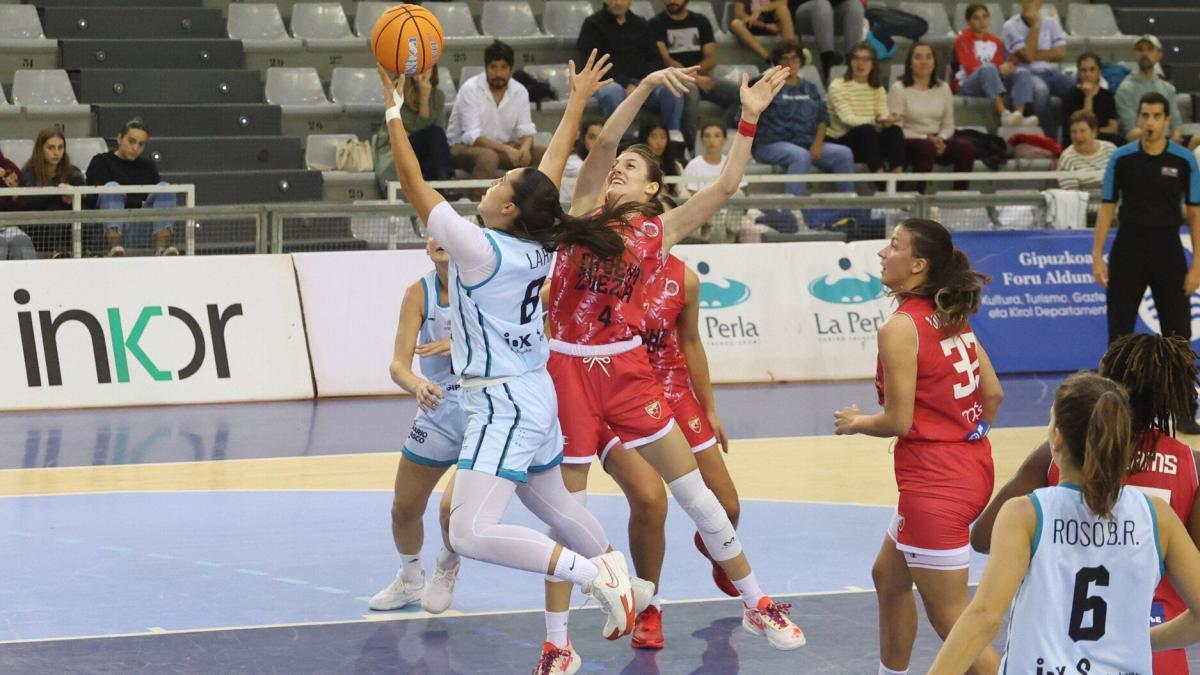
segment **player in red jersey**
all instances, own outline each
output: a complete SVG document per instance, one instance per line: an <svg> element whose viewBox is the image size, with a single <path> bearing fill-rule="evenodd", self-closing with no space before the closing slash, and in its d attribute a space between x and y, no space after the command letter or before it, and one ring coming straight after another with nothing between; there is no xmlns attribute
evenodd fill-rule
<svg viewBox="0 0 1200 675"><path fill-rule="evenodd" d="M872 570L880 610L880 675L907 672L917 628L917 614L912 588L915 581L933 628L944 639L968 604L969 527L987 503L993 488L993 467L987 434L1004 395L985 351L967 321L980 307L981 288L989 279L973 270L965 254L954 247L947 228L931 220L910 219L897 226L888 245L880 251L882 281L901 304L880 329L876 385L883 411L866 416L854 404L834 413L838 435L859 433L882 437L898 436L894 457L899 503ZM990 647L975 661L972 672L994 674L1000 662Z"/></svg>
<svg viewBox="0 0 1200 675"><path fill-rule="evenodd" d="M1193 392L1197 382L1196 355L1185 338L1133 333L1112 343L1100 363L1098 373L1123 385L1129 393L1133 414L1134 456L1126 482L1167 501L1188 529L1194 541L1200 543L1200 500L1197 500L1197 453L1171 436L1177 422L1191 418ZM999 490L972 529L971 544L978 552L987 553L990 548L993 525L1001 506L1011 498L1025 495L1036 489L1058 483L1058 467L1052 463L1048 443L1044 443L1029 455L1012 479ZM1153 626L1174 618L1188 607L1165 575L1156 590L1150 622ZM1153 675L1185 675L1189 672L1186 650L1154 652Z"/></svg>
<svg viewBox="0 0 1200 675"><path fill-rule="evenodd" d="M663 185L662 169L647 148L634 146L617 156L617 144L653 87L642 81L610 117L579 173L571 213L593 213L598 206L626 239L626 257L612 264L599 263L587 249L573 245L559 250L551 280L548 311L551 335L551 371L557 388L566 446L598 447L605 428L611 428L626 447L636 450L665 481L672 495L697 526L709 550L733 580L745 604L743 626L753 634L766 635L772 647L790 649L804 645L804 634L788 618L789 606L773 602L758 586L735 530L716 496L704 483L687 440L674 423L670 406L651 368L640 335L645 323L646 277L664 262L664 251L695 230L720 209L738 187L745 170L758 117L786 81L787 70L773 67L752 87L744 75L741 89L742 121L721 176L677 208L661 215L656 198Z"/></svg>

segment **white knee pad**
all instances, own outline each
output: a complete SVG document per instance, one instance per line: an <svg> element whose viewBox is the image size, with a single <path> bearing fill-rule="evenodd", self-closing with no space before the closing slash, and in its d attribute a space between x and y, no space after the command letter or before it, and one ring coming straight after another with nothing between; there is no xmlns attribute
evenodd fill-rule
<svg viewBox="0 0 1200 675"><path fill-rule="evenodd" d="M729 518L712 491L705 485L698 468L689 473L669 483L668 488L681 507L694 522L713 560L722 561L732 559L742 553L742 546Z"/></svg>

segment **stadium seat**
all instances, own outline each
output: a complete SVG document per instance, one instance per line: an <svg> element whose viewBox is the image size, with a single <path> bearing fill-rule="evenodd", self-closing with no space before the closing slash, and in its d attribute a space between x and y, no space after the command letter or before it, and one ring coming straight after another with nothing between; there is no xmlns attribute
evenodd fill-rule
<svg viewBox="0 0 1200 675"><path fill-rule="evenodd" d="M557 43L557 39L544 35L538 27L529 4L524 0L491 0L483 5L480 23L483 34L502 39L517 50L543 44Z"/></svg>
<svg viewBox="0 0 1200 675"><path fill-rule="evenodd" d="M1132 41L1131 37L1122 35L1110 6L1106 4L1092 4L1071 3L1067 9L1067 29L1072 36L1086 38L1090 47L1099 48L1109 48Z"/></svg>
<svg viewBox="0 0 1200 675"><path fill-rule="evenodd" d="M1046 2L1042 7L1039 13L1042 17L1054 18L1059 21L1060 25L1062 24L1061 18L1057 6L1048 2ZM1010 7L1008 17L1016 16L1021 13L1020 4L1013 2ZM998 29L993 32L999 33Z"/></svg>
<svg viewBox="0 0 1200 675"><path fill-rule="evenodd" d="M568 40L568 44L574 44L579 35L583 23L594 11L588 0L546 0L543 11L543 26L547 34Z"/></svg>
<svg viewBox="0 0 1200 675"><path fill-rule="evenodd" d="M456 89L455 84L447 69L439 69L437 89L442 91L447 106L452 106L456 96Z"/></svg>
<svg viewBox="0 0 1200 675"><path fill-rule="evenodd" d="M0 5L0 43L11 40L43 40L45 37L42 26L37 14L37 8L31 5L6 4L8 5Z"/></svg>
<svg viewBox="0 0 1200 675"><path fill-rule="evenodd" d="M1005 17L1000 3L990 3L985 3L988 9L991 22L989 31L994 34L999 35L1003 24L1005 20ZM965 17L966 8L973 3L963 2L959 2L955 5L951 19L955 31L960 32L968 26Z"/></svg>
<svg viewBox="0 0 1200 675"><path fill-rule="evenodd" d="M557 96L556 100L542 101L541 110L561 110L565 109L566 102L570 94L569 86L568 67L565 63L560 65L531 65L522 67L528 74L538 79L546 81Z"/></svg>
<svg viewBox="0 0 1200 675"><path fill-rule="evenodd" d="M715 14L712 3L707 0L697 0L688 3L688 10L704 16L709 20L714 32L714 40L719 44L734 44L736 40L728 31Z"/></svg>
<svg viewBox="0 0 1200 675"><path fill-rule="evenodd" d="M476 27L468 2L434 2L425 7L441 22L446 38L461 38L478 37L480 34Z"/></svg>
<svg viewBox="0 0 1200 675"><path fill-rule="evenodd" d="M644 19L648 19L652 17L657 13L653 6L649 0L633 0L630 6L630 11L636 15Z"/></svg>
<svg viewBox="0 0 1200 675"><path fill-rule="evenodd" d="M265 89L265 99L267 103L280 106L286 114L315 115L335 114L340 113L342 109L340 105L331 102L327 99L316 69L311 67L299 68L268 68Z"/></svg>
<svg viewBox="0 0 1200 675"><path fill-rule="evenodd" d="M372 0L364 0L357 3L355 12L354 25L356 34L361 37L369 38L376 21L393 3L387 2L380 2Z"/></svg>
<svg viewBox="0 0 1200 675"><path fill-rule="evenodd" d="M333 70L330 88L331 99L336 103L342 105L348 113L361 113L382 115L386 106L378 75L375 69L367 68L348 68L340 67Z"/></svg>
<svg viewBox="0 0 1200 675"><path fill-rule="evenodd" d="M228 8L227 34L231 38L241 40L247 44L279 42L292 40L285 27L282 18L276 5L267 3L232 3Z"/></svg>
<svg viewBox="0 0 1200 675"><path fill-rule="evenodd" d="M66 139L66 149L73 163L81 169L86 169L94 156L108 152L109 148L104 138L95 137L71 137Z"/></svg>
<svg viewBox="0 0 1200 675"><path fill-rule="evenodd" d="M928 39L943 38L954 35L944 5L939 2L901 2L899 9L919 16L928 22L929 28L924 38ZM993 25L993 32L998 31L998 27Z"/></svg>
<svg viewBox="0 0 1200 675"><path fill-rule="evenodd" d="M312 134L307 136L305 155L305 165L311 170L326 172L336 171L336 148L339 143L345 140L358 140L354 134Z"/></svg>
<svg viewBox="0 0 1200 675"><path fill-rule="evenodd" d="M891 83L899 80L903 77L904 71L904 63L892 63L887 72L887 77L884 82L884 87L890 87Z"/></svg>
<svg viewBox="0 0 1200 675"><path fill-rule="evenodd" d="M816 85L823 97L826 95L826 88L821 79L820 73L816 66L812 65L805 65L799 72L800 79L806 80Z"/></svg>
<svg viewBox="0 0 1200 675"><path fill-rule="evenodd" d="M831 67L829 73L829 82L845 75L848 67L844 64L839 64Z"/></svg>
<svg viewBox="0 0 1200 675"><path fill-rule="evenodd" d="M760 74L759 66L744 64L723 64L715 66L712 72L713 77L728 80L736 83L740 83L741 73L745 72L749 74L752 80Z"/></svg>
<svg viewBox="0 0 1200 675"><path fill-rule="evenodd" d="M363 44L363 40L353 34L344 11L340 3L312 2L297 3L293 9L291 24L293 37L303 39L306 45L325 47L351 48Z"/></svg>
<svg viewBox="0 0 1200 675"><path fill-rule="evenodd" d="M25 108L26 112L57 113L69 113L90 112L89 106L79 104L65 70L29 70L17 70L14 76L12 91L13 103Z"/></svg>
<svg viewBox="0 0 1200 675"><path fill-rule="evenodd" d="M468 79L483 72L485 67L477 65L464 65L461 70L458 82L458 87L460 91L464 82Z"/></svg>
<svg viewBox="0 0 1200 675"><path fill-rule="evenodd" d="M0 153L21 167L32 155L34 144L34 139L21 138L23 139L14 139L0 140ZM78 164L78 160L74 160Z"/></svg>

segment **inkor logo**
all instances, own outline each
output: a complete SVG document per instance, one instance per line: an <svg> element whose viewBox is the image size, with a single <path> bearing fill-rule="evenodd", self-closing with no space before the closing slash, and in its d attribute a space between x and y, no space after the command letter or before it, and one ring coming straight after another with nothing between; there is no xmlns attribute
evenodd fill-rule
<svg viewBox="0 0 1200 675"><path fill-rule="evenodd" d="M824 302L836 304L857 304L869 302L878 298L885 294L881 278L868 273L866 280L851 276L842 277L831 281L829 275L823 275L813 280L809 285L809 291L812 296ZM837 262L841 270L850 271L853 265L850 259L843 257Z"/></svg>
<svg viewBox="0 0 1200 675"><path fill-rule="evenodd" d="M106 308L107 335L101 318L83 309L68 309L55 316L48 310L37 311L37 325L35 329L34 311L18 311L17 316L28 386L43 387L40 368L38 332L45 369L47 386L61 386L62 381L58 336L60 328L74 321L86 329L91 341L97 384L112 384L112 369L116 371L117 383L130 382L129 356L133 358L155 382L173 380L173 372L160 368L139 343L151 319L164 315L164 307L146 306L141 309L131 326L116 307ZM165 308L166 315L179 321L187 327L194 341L193 353L190 361L174 374L180 380L188 379L197 373L203 365L210 342L218 379L228 379L230 373L225 334L226 325L232 318L243 315L242 305L238 303L221 308L216 304L206 304L207 339L201 322L189 312L179 307L169 306ZM26 305L32 300L28 289L17 289L13 296L18 305Z"/></svg>
<svg viewBox="0 0 1200 675"><path fill-rule="evenodd" d="M751 290L746 284L731 278L725 277L722 284L701 280L700 297L700 309L717 309L730 307L747 301L751 295ZM695 266L698 272L702 277L710 273L710 265L705 262L700 262Z"/></svg>

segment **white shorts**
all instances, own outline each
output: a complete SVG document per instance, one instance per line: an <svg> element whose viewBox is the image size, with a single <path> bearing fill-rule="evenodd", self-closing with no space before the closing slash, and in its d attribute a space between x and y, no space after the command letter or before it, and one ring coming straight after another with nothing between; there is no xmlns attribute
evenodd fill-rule
<svg viewBox="0 0 1200 675"><path fill-rule="evenodd" d="M895 511L889 524L887 533L903 556L909 568L919 568L937 570L956 570L969 568L970 560L970 548L950 550L944 552L924 549L916 549L898 544L898 538L900 523L899 511Z"/></svg>
<svg viewBox="0 0 1200 675"><path fill-rule="evenodd" d="M457 464L459 468L489 473L518 482L526 482L528 473L535 473L553 468L563 461L563 441L558 419L555 389L547 370L543 368L500 383L481 387L463 388L461 395L461 405L467 416L467 426Z"/></svg>
<svg viewBox="0 0 1200 675"><path fill-rule="evenodd" d="M448 467L453 465L459 458L467 425L467 417L461 406L459 385L455 384L443 387L446 396L432 412L420 410L415 418L410 432L401 453L412 462L430 467Z"/></svg>

